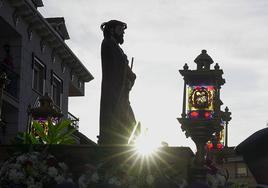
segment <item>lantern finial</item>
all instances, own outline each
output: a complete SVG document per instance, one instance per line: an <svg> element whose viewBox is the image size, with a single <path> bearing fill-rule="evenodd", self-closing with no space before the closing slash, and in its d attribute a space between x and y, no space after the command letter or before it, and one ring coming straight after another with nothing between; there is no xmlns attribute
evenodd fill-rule
<svg viewBox="0 0 268 188"><path fill-rule="evenodd" d="M186 62L185 65L183 67L184 70L188 70L189 68L189 67Z"/></svg>
<svg viewBox="0 0 268 188"><path fill-rule="evenodd" d="M194 61L197 65L197 70L210 70L210 64L212 64L214 62L210 56L208 55L206 50L202 50L201 54L197 56L197 57Z"/></svg>

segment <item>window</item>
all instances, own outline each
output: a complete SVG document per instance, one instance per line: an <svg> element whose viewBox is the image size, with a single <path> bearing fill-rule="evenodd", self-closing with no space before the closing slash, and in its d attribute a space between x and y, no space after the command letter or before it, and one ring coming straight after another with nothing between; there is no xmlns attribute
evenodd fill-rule
<svg viewBox="0 0 268 188"><path fill-rule="evenodd" d="M52 78L51 85L52 83L51 91L51 95L54 103L57 107L61 108L62 102L63 87L63 83L61 79L56 75L52 72Z"/></svg>
<svg viewBox="0 0 268 188"><path fill-rule="evenodd" d="M42 95L44 94L45 82L45 71L46 73L45 65L41 63L40 59L39 61L36 57L34 57L33 66L33 75L32 84L32 88L40 94Z"/></svg>
<svg viewBox="0 0 268 188"><path fill-rule="evenodd" d="M82 81L78 80L78 87L81 88L82 88L83 84Z"/></svg>
<svg viewBox="0 0 268 188"><path fill-rule="evenodd" d="M236 173L237 177L244 177L248 176L248 174L247 167L245 165L241 164L237 164Z"/></svg>

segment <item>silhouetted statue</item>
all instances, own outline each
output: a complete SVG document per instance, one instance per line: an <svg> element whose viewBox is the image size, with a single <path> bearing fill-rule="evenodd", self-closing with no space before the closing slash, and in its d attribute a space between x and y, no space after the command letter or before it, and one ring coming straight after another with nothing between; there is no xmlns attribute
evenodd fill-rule
<svg viewBox="0 0 268 188"><path fill-rule="evenodd" d="M128 139L134 126L136 122L129 100L129 93L131 89L134 84L136 77L129 66L129 62L126 56L122 50L119 45L123 44L124 40L124 31L127 27L126 23L121 22L116 20L111 20L111 21L103 23L101 27L104 37L101 47L102 73L101 103L100 106L100 127L99 144L127 144Z"/></svg>

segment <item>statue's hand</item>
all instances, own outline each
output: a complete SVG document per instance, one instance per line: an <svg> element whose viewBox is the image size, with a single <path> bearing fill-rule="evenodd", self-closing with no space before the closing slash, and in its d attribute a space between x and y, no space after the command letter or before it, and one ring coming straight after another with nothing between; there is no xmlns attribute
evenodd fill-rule
<svg viewBox="0 0 268 188"><path fill-rule="evenodd" d="M134 84L136 79L136 75L128 66L127 77L127 79L126 83L127 81L126 85L128 90L130 91Z"/></svg>
<svg viewBox="0 0 268 188"><path fill-rule="evenodd" d="M136 74L132 72L131 73L133 74L130 74L130 79L133 83L133 86L136 79Z"/></svg>
<svg viewBox="0 0 268 188"><path fill-rule="evenodd" d="M136 74L131 70L129 66L127 66L127 78L132 81L134 82L136 78Z"/></svg>
<svg viewBox="0 0 268 188"><path fill-rule="evenodd" d="M132 88L135 82L135 80L133 81L127 80L127 89L130 91Z"/></svg>

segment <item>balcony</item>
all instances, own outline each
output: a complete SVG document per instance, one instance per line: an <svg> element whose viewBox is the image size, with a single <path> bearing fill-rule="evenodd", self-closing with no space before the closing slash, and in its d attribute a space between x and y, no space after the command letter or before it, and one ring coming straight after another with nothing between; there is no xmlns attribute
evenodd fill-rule
<svg viewBox="0 0 268 188"><path fill-rule="evenodd" d="M84 86L84 82L80 80L76 77L73 75L71 78L69 85L69 95L70 97L75 96L84 96L85 92Z"/></svg>
<svg viewBox="0 0 268 188"><path fill-rule="evenodd" d="M68 116L66 117L72 121L72 122L71 126L75 128L77 131L79 128L79 118L75 117L74 115L69 112L68 111Z"/></svg>
<svg viewBox="0 0 268 188"><path fill-rule="evenodd" d="M19 99L19 74L6 65L4 63L0 62L0 72L5 72L7 75L7 81L5 85L4 91L9 95L17 100Z"/></svg>

